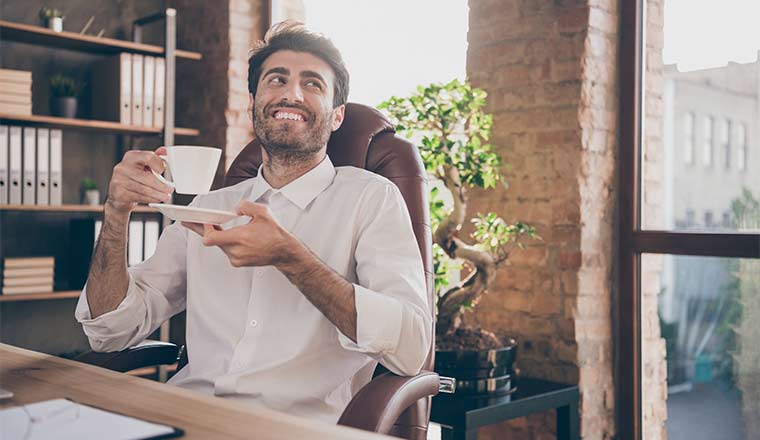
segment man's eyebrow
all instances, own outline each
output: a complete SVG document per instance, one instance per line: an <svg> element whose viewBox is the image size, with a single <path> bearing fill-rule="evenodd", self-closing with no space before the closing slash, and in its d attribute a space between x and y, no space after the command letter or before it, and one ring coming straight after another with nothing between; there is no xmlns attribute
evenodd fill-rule
<svg viewBox="0 0 760 440"><path fill-rule="evenodd" d="M262 76L262 78L263 78L271 74L278 74L289 75L290 73L289 69L288 69L284 67L274 67L265 72Z"/></svg>
<svg viewBox="0 0 760 440"><path fill-rule="evenodd" d="M322 83L327 84L327 83L323 76L318 73L314 71L307 71L309 70L301 72L300 76L303 78L315 78L321 81Z"/></svg>

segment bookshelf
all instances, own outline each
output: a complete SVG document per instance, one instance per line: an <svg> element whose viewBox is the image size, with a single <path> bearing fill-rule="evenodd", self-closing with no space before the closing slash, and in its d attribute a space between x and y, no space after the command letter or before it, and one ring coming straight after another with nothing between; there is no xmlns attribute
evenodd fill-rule
<svg viewBox="0 0 760 440"><path fill-rule="evenodd" d="M175 136L195 137L200 135L200 130L175 126L175 91L176 59L194 62L204 59L201 53L176 49L176 10L167 7L163 12L134 20L124 17L121 24L126 27L131 25L134 41L92 36L67 31L57 32L37 26L0 19L0 41L40 47L43 51L36 50L37 58L26 70L35 70L63 58L79 59L81 55L66 51L98 56L114 56L121 53L128 53L163 58L165 62L163 127L148 127L124 124L114 121L59 117L44 115L24 115L0 114L0 124L14 126L61 129L65 135L70 131L75 143L81 142L82 136L118 135L117 148L134 148L133 139L138 138L159 138L162 145L173 145ZM59 285L58 264L65 267L81 249L73 248L62 235L68 231L73 220L82 219L102 218L103 204L94 206L75 204L51 205L7 205L0 205L0 258L33 255L54 255L56 259L56 291L27 294L0 295L0 304L10 307L29 307L23 304L37 304L78 297L82 291L68 285L68 279ZM93 141L85 147L74 146L69 152L64 142L64 155L73 155L73 162L83 170L93 166L110 168L117 163L121 154L117 151L102 151L110 148ZM161 46L141 43L142 26L162 21L165 43ZM158 210L145 206L138 206L133 212L144 218L162 218ZM161 329L159 339L169 340L169 327L167 322ZM140 372L145 375L157 372L165 379L167 368ZM88 164L95 156L99 159ZM164 228L169 220L163 219Z"/></svg>

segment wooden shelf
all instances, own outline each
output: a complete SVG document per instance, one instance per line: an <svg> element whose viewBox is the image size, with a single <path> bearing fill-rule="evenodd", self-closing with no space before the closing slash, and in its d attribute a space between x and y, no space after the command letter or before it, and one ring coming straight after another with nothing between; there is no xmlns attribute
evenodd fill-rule
<svg viewBox="0 0 760 440"><path fill-rule="evenodd" d="M98 212L102 213L104 209L104 205L80 205L71 204L67 205L0 205L0 211L21 211L54 212ZM155 208L143 205L139 205L131 212L138 213L158 213L159 211Z"/></svg>
<svg viewBox="0 0 760 440"><path fill-rule="evenodd" d="M164 56L165 51L163 47L152 45L132 42L124 40L86 35L66 31L56 32L49 29L37 26L0 20L0 40L4 40L87 52L99 54L115 54L121 52L128 52L156 56ZM193 60L202 60L201 53L181 50L175 50L176 57Z"/></svg>
<svg viewBox="0 0 760 440"><path fill-rule="evenodd" d="M42 127L61 128L69 128L87 131L96 131L127 134L152 134L159 135L163 132L163 128L126 125L113 121L92 120L35 115L18 115L4 114L0 113L0 122ZM186 136L197 136L201 133L196 129L175 127L174 131L175 135Z"/></svg>
<svg viewBox="0 0 760 440"><path fill-rule="evenodd" d="M23 301L44 300L59 299L74 298L78 298L81 293L81 289L76 291L63 291L42 293L26 294L8 294L4 295L0 294L0 302L10 302Z"/></svg>

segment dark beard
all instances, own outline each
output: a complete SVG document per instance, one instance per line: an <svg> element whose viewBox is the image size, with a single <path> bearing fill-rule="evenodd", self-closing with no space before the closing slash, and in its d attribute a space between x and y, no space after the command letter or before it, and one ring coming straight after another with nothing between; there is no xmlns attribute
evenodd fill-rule
<svg viewBox="0 0 760 440"><path fill-rule="evenodd" d="M254 131L270 159L283 165L302 162L311 158L322 150L327 143L332 132L329 122L331 114L316 115L304 107L286 103L273 104L262 108L256 103L253 110L254 124ZM284 124L275 124L273 118L268 116L274 107L281 108L292 108L302 110L308 117L308 125L303 133L298 134L291 132Z"/></svg>

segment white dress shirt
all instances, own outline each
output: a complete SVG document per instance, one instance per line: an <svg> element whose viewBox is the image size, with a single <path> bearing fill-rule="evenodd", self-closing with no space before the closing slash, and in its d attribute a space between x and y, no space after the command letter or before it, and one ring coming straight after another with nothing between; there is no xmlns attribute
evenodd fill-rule
<svg viewBox="0 0 760 440"><path fill-rule="evenodd" d="M170 317L186 309L186 337L189 364L172 377L171 384L202 392L236 399L293 414L335 423L354 394L370 380L378 361L396 374L413 375L420 370L429 348L432 326L427 302L422 262L404 200L395 184L367 170L350 167L335 168L328 157L315 168L279 190L272 189L259 170L258 177L195 198L191 206L233 211L243 199L267 204L280 225L292 233L322 261L354 285L357 317L357 343L345 336L274 266L234 268L220 248L204 246L199 236L175 222L164 230L153 257L129 269L129 287L125 298L117 309L91 320L85 286L75 312L94 351L119 351L142 341ZM249 221L243 217L222 226L226 229Z"/></svg>

